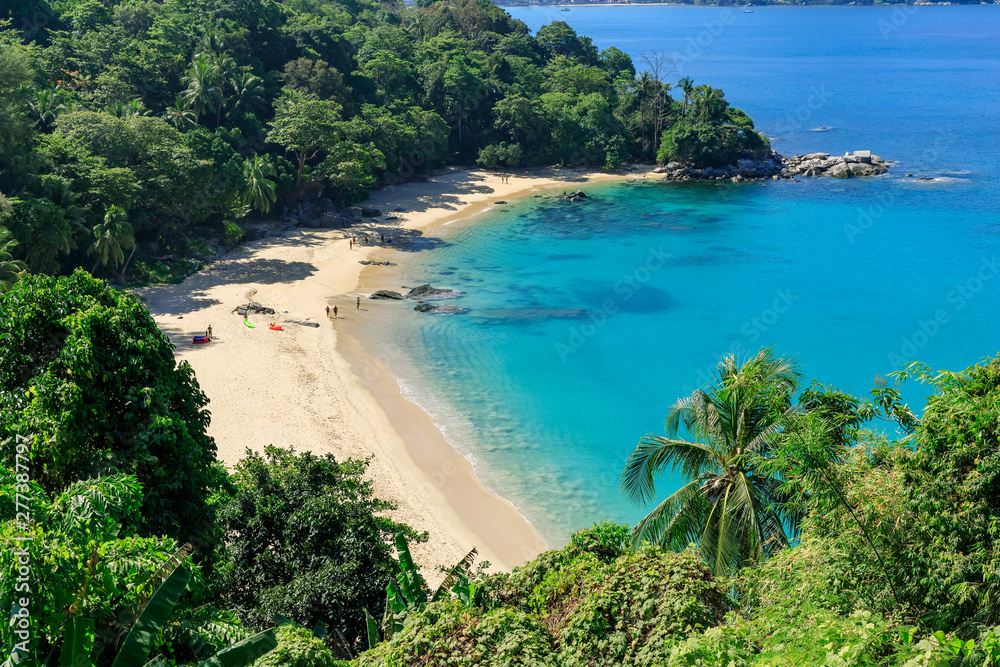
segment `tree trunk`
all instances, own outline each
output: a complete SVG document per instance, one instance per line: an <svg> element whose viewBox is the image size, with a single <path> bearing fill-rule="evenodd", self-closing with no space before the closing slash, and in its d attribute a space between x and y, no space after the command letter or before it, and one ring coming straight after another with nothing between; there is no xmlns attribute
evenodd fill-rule
<svg viewBox="0 0 1000 667"><path fill-rule="evenodd" d="M128 257L125 262L121 271L119 274L119 278L123 285L127 282L125 276L127 269L129 263L133 256L137 246L137 245L133 240L133 247Z"/></svg>

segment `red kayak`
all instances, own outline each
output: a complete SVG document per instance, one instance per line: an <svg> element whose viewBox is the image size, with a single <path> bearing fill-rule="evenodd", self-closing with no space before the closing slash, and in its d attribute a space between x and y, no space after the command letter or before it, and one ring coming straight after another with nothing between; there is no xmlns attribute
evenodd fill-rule
<svg viewBox="0 0 1000 667"><path fill-rule="evenodd" d="M193 336L193 344L201 344L210 342L211 339L205 336Z"/></svg>
<svg viewBox="0 0 1000 667"><path fill-rule="evenodd" d="M279 331L283 331L282 326L278 325L274 325L276 326L269 326L269 329L272 330Z"/></svg>

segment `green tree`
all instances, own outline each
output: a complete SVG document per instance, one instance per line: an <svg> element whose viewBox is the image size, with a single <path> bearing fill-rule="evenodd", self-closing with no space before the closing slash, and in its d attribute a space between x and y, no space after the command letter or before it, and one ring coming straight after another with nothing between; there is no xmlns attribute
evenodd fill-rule
<svg viewBox="0 0 1000 667"><path fill-rule="evenodd" d="M276 182L270 179L276 178L276 171L273 165L260 155L256 155L252 158L244 162L243 174L246 185L244 204L252 209L256 210L265 215L276 198Z"/></svg>
<svg viewBox="0 0 1000 667"><path fill-rule="evenodd" d="M192 128L197 124L198 114L191 110L188 100L182 94L177 97L173 105L166 108L162 117L177 129L182 131Z"/></svg>
<svg viewBox="0 0 1000 667"><path fill-rule="evenodd" d="M183 101L199 117L217 112L223 103L223 92L221 84L223 79L223 75L215 59L207 54L199 54L192 63L191 67L182 80L188 87L180 94Z"/></svg>
<svg viewBox="0 0 1000 667"><path fill-rule="evenodd" d="M132 228L128 221L126 211L112 204L108 209L102 222L94 227L93 231L95 239L89 251L95 258L94 269L107 266L110 262L116 271L124 261L125 265L119 275L123 279L136 245ZM131 251L127 261L124 255L125 250Z"/></svg>
<svg viewBox="0 0 1000 667"><path fill-rule="evenodd" d="M367 461L338 462L330 455L320 456L269 447L263 455L249 451L234 472L235 493L224 499L219 514L228 553L219 589L232 608L252 627L266 627L277 613L309 628L321 622L329 629L328 646L341 657L349 657L367 643L367 630L364 620L365 610L380 611L385 603L385 588L396 569L387 540L400 530L419 540L410 528L394 522L384 515L395 506L374 496L370 482L363 480Z"/></svg>
<svg viewBox="0 0 1000 667"><path fill-rule="evenodd" d="M666 437L650 434L643 438L627 462L621 478L621 490L632 502L643 503L656 499L655 477L668 470L679 473L686 483L660 503L634 527L634 542L648 541L680 550L693 543L715 573L729 575L745 564L761 560L789 544L785 531L793 516L784 509L782 479L768 471L766 464L775 446L784 420L793 412L791 397L801 376L794 362L776 357L770 347L741 363L733 354L719 362L715 385L678 400L670 409L666 422ZM697 439L685 440L678 436L683 426Z"/></svg>
<svg viewBox="0 0 1000 667"><path fill-rule="evenodd" d="M216 538L209 496L225 482L215 459L216 445L208 434L207 400L188 365L175 363L171 344L136 297L116 291L79 268L68 277L26 276L0 297L0 366L0 454L4 465L13 468L15 435L28 440L30 477L50 494L78 480L116 471L134 475L143 486L142 514L146 519L140 534L172 536L194 544L202 554L210 554Z"/></svg>
<svg viewBox="0 0 1000 667"><path fill-rule="evenodd" d="M334 101L310 99L297 94L288 95L280 102L274 119L270 124L267 140L279 144L295 157L296 165L295 188L300 186L306 163L320 156L339 142L345 127L340 115L341 106Z"/></svg>

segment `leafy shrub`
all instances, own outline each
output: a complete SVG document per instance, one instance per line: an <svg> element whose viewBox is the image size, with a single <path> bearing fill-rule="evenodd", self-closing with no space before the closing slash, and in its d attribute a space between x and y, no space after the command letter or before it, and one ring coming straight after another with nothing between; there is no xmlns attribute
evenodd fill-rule
<svg viewBox="0 0 1000 667"><path fill-rule="evenodd" d="M708 666L731 667L746 667L751 664L749 660L755 651L752 644L739 636L733 628L725 627L713 627L701 634L693 635L670 649L670 653L665 662L656 662L650 664L662 664L666 667L704 667Z"/></svg>
<svg viewBox="0 0 1000 667"><path fill-rule="evenodd" d="M278 646L258 660L254 662L254 667L336 667L347 664L335 659L332 652L325 645L322 640L306 629L292 624L285 624L276 630Z"/></svg>
<svg viewBox="0 0 1000 667"><path fill-rule="evenodd" d="M563 667L599 665L660 666L686 634L698 632L722 622L728 603L725 588L692 553L676 554L652 547L611 557L629 533L627 527L606 523L576 534L575 543L559 551L551 551L509 574L492 575L481 583L483 606L469 608L452 601L433 603L409 616L402 631L360 658L358 666L396 667L407 665L556 665Z"/></svg>
<svg viewBox="0 0 1000 667"><path fill-rule="evenodd" d="M402 631L386 642L361 655L357 662L357 667L400 667L414 665L461 667L467 665L480 665L484 667L556 667L560 665L555 656L551 639L537 617L515 609L505 608L485 611L477 608L469 608L454 600L432 602L422 611L411 616Z"/></svg>
<svg viewBox="0 0 1000 667"><path fill-rule="evenodd" d="M380 614L385 604L385 587L396 569L387 540L402 530L411 540L425 538L381 515L395 506L374 497L371 484L363 479L367 461L337 462L332 455L319 456L271 447L263 455L249 451L233 473L234 494L220 499L219 519L226 541L226 556L217 588L241 619L256 628L268 627L276 613L309 628L321 622L331 630L326 644L340 657L351 657L347 650L357 652L367 635L363 612Z"/></svg>
<svg viewBox="0 0 1000 667"><path fill-rule="evenodd" d="M592 553L604 562L610 562L622 555L627 551L630 541L630 530L627 525L611 522L595 523L592 528L579 530L572 535L570 541L571 550L582 552Z"/></svg>
<svg viewBox="0 0 1000 667"><path fill-rule="evenodd" d="M678 554L647 546L636 552L627 553L608 564L603 564L591 555L581 557L567 567L549 574L532 596L547 626L559 640L562 664L569 667L599 664L634 665L653 665L664 658L669 645L686 634L703 630L718 624L723 620L728 604L724 586L713 577L709 569L691 552Z"/></svg>

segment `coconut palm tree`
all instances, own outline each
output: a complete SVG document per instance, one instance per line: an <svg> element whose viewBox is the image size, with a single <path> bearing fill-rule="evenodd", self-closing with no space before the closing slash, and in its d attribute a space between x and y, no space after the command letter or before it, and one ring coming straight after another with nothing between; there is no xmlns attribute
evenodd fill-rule
<svg viewBox="0 0 1000 667"><path fill-rule="evenodd" d="M230 106L232 110L245 113L255 113L263 106L264 100L259 89L262 80L248 72L240 72L231 78L229 82L233 90Z"/></svg>
<svg viewBox="0 0 1000 667"><path fill-rule="evenodd" d="M13 238L13 235L4 227L0 227L0 292L7 291L10 287L18 278L19 274L27 270L26 264L22 261L14 259L11 252L18 244L17 240Z"/></svg>
<svg viewBox="0 0 1000 667"><path fill-rule="evenodd" d="M73 192L68 181L57 177L46 177L45 190L48 197L51 201L62 209L62 215L68 225L61 229L63 234L57 241L58 251L66 255L78 247L76 242L77 238L89 232L83 223L84 217L84 209L77 203L80 198L79 194Z"/></svg>
<svg viewBox="0 0 1000 667"><path fill-rule="evenodd" d="M682 89L684 97L684 106L686 111L690 103L692 91L694 90L694 81L689 77L684 77L678 81L677 87Z"/></svg>
<svg viewBox="0 0 1000 667"><path fill-rule="evenodd" d="M678 400L668 411L665 436L645 435L627 462L620 481L621 491L635 503L646 503L655 499L655 477L668 471L679 474L685 485L655 506L633 529L633 542L647 541L680 550L693 543L717 575L731 574L742 565L763 559L788 544L786 529L793 529L796 515L784 509L782 480L766 463L786 420L792 413L791 397L801 377L795 363L775 356L770 347L742 362L733 354L719 362L715 385ZM682 426L694 437L690 441L679 436Z"/></svg>
<svg viewBox="0 0 1000 667"><path fill-rule="evenodd" d="M184 102L199 118L203 115L216 112L217 108L223 103L223 91L221 86L222 76L214 59L206 54L199 54L195 59L192 66L182 80L188 87L179 96Z"/></svg>
<svg viewBox="0 0 1000 667"><path fill-rule="evenodd" d="M43 131L50 130L57 115L65 109L59 102L58 97L54 90L39 90L33 100L29 101L29 114L35 121L36 127Z"/></svg>
<svg viewBox="0 0 1000 667"><path fill-rule="evenodd" d="M177 129L183 131L194 127L197 123L197 115L188 106L182 95L178 95L173 106L167 107L163 115L163 119L171 124Z"/></svg>
<svg viewBox="0 0 1000 667"><path fill-rule="evenodd" d="M125 271L135 249L135 243L133 230L127 219L127 212L113 204L107 211L102 222L93 228L95 240L89 252L96 256L94 270L99 266L107 266L110 262L116 270L124 261L125 265L119 275L120 279L124 277ZM124 254L124 250L132 250L126 261Z"/></svg>
<svg viewBox="0 0 1000 667"><path fill-rule="evenodd" d="M262 214L266 213L276 198L275 190L276 186L275 182L266 177L276 177L276 171L273 165L259 155L249 160L244 162L244 179L246 183L246 190L243 203L248 207L259 210Z"/></svg>

